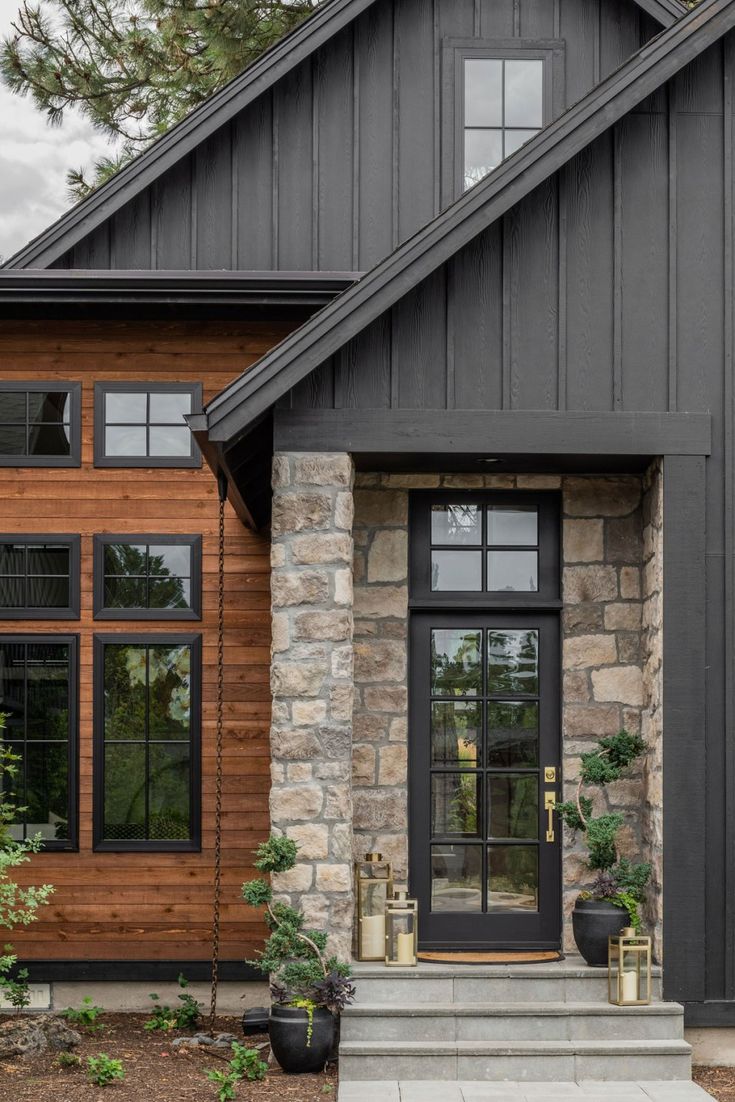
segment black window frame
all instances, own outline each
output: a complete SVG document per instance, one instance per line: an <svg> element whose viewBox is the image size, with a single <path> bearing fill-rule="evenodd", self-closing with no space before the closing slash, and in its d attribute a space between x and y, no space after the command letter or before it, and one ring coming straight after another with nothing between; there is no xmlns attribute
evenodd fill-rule
<svg viewBox="0 0 735 1102"><path fill-rule="evenodd" d="M542 129L560 115L565 107L565 41L560 39L533 39L513 38L473 39L444 39L442 45L443 67L442 119L443 146L448 152L442 167L443 201L451 202L463 195L468 190L464 183L464 62L468 59L517 60L541 60L544 64L543 115Z"/></svg>
<svg viewBox="0 0 735 1102"><path fill-rule="evenodd" d="M79 714L80 664L79 660L80 638L79 633L0 633L0 643L9 645L64 644L69 647L69 706L68 769L68 813L69 839L43 839L42 851L79 852ZM3 740L5 746L16 740Z"/></svg>
<svg viewBox="0 0 735 1102"><path fill-rule="evenodd" d="M80 616L80 538L79 534L35 533L0 533L0 543L66 545L69 549L69 594L70 598L68 606L53 608L26 606L11 607L0 605L0 620L78 620ZM24 578L29 578L26 570Z"/></svg>
<svg viewBox="0 0 735 1102"><path fill-rule="evenodd" d="M192 434L191 439L191 451L189 456L108 456L105 451L105 400L107 395L116 393L157 394L191 394L191 413L200 413L202 406L202 383L161 383L132 380L128 382L96 382L94 390L94 466L104 468L199 468L202 464L201 453Z"/></svg>
<svg viewBox="0 0 735 1102"><path fill-rule="evenodd" d="M93 852L137 852L144 853L167 852L201 852L201 790L202 778L201 757L202 695L202 637L200 633L176 633L123 632L117 633L94 633L93 641ZM191 697L190 776L190 838L185 840L117 840L104 838L104 745L104 648L109 645L151 646L167 644L174 646L188 645L191 649L190 693Z"/></svg>
<svg viewBox="0 0 735 1102"><path fill-rule="evenodd" d="M561 608L561 508L559 491L491 490L415 490L409 494L409 607L455 608L467 605L474 609L490 609L537 607ZM431 513L432 505L458 504L505 507L535 506L538 511L538 587L537 591L449 590L436 591L431 589ZM481 550L483 560L482 578L485 579L485 560L488 547L484 530L481 543L465 550Z"/></svg>
<svg viewBox="0 0 735 1102"><path fill-rule="evenodd" d="M93 615L95 620L117 620L200 621L202 617L202 536L197 534L112 534L95 534L93 545ZM189 609L109 608L104 604L105 586L104 557L105 547L111 544L151 544L189 547L191 559L191 603Z"/></svg>
<svg viewBox="0 0 735 1102"><path fill-rule="evenodd" d="M0 381L0 391L32 393L45 392L67 392L70 397L70 419L69 436L70 452L69 456L25 455L0 455L0 467L19 467L70 468L81 467L81 382L60 382L55 380L45 381L31 380L33 381Z"/></svg>

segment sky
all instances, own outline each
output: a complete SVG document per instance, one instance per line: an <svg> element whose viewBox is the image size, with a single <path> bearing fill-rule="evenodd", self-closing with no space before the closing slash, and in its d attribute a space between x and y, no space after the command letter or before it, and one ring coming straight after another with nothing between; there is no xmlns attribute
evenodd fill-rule
<svg viewBox="0 0 735 1102"><path fill-rule="evenodd" d="M49 127L44 115L27 99L10 93L4 86L0 85L0 258L8 259L13 253L52 222L72 204L66 193L66 173L69 169L87 166L101 153L110 150L106 140L77 114L68 113L62 127ZM0 38L7 35L18 7L18 0L0 0Z"/></svg>

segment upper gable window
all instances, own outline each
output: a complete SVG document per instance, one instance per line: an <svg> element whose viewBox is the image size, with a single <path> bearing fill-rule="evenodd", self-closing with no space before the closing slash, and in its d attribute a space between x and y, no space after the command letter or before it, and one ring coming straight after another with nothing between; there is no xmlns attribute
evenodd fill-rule
<svg viewBox="0 0 735 1102"><path fill-rule="evenodd" d="M185 416L201 409L201 386L197 384L174 384L98 383L95 387L95 465L100 466L137 467L187 467L200 465L201 457L185 420Z"/></svg>
<svg viewBox="0 0 735 1102"><path fill-rule="evenodd" d="M520 59L481 57L465 57L464 63L464 185L467 189L475 184L540 130L544 121L544 62L540 59Z"/></svg>

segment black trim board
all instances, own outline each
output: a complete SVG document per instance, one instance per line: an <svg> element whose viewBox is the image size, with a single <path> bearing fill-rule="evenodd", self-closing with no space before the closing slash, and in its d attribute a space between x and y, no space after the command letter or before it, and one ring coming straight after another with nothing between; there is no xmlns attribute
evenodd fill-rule
<svg viewBox="0 0 735 1102"><path fill-rule="evenodd" d="M482 181L379 264L360 281L278 345L218 395L206 408L208 429L212 441L232 441L289 390L338 351L407 293L620 119L735 26L735 5L729 0L706 0L695 10L647 44L625 64L510 157Z"/></svg>
<svg viewBox="0 0 735 1102"><path fill-rule="evenodd" d="M706 455L711 453L711 415L706 413L535 411L395 410L342 409L338 410L274 410L274 447L276 451L335 451L369 454L381 453L453 455L459 453L491 457L517 453L520 445L525 455L584 455L653 456L663 454Z"/></svg>
<svg viewBox="0 0 735 1102"><path fill-rule="evenodd" d="M688 1028L735 1028L735 1001L714 1000L699 1002L684 1002L684 1025Z"/></svg>
<svg viewBox="0 0 735 1102"><path fill-rule="evenodd" d="M106 982L115 983L130 982L175 982L181 972L191 982L209 981L211 977L211 961L193 960L140 960L19 960L17 967L28 968L30 983ZM218 968L218 976L221 981L251 983L255 982L266 983L265 978L254 968L241 960L220 960Z"/></svg>
<svg viewBox="0 0 735 1102"><path fill-rule="evenodd" d="M216 130L260 96L370 7L376 0L332 0L316 10L314 14L265 53L242 73L166 133L146 151L11 257L5 264L6 268L46 268L185 156L202 143ZM677 0L634 0L638 5L664 27L669 27L684 15L686 8Z"/></svg>

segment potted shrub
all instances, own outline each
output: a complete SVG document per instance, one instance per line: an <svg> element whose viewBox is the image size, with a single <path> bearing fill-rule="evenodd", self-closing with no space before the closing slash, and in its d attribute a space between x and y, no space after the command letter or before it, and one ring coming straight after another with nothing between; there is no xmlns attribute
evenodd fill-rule
<svg viewBox="0 0 735 1102"><path fill-rule="evenodd" d="M350 966L334 957L326 957L327 932L304 929L304 916L301 912L273 899L271 884L262 878L243 884L242 893L247 904L257 908L266 907L265 920L271 932L259 959L249 962L270 978L272 1003L269 1026L272 1051L281 1068L288 1073L318 1072L324 1067L334 1048L336 1016L354 997L354 986L349 982ZM297 845L285 836L272 836L256 850L255 868L264 873L285 872L296 866Z"/></svg>
<svg viewBox="0 0 735 1102"><path fill-rule="evenodd" d="M575 799L556 806L561 818L573 831L582 833L588 850L588 867L596 876L589 889L581 892L576 901L572 917L573 931L578 950L589 965L600 967L607 965L608 937L619 932L621 927L630 926L640 930L639 910L650 875L650 864L634 863L626 858L619 859L616 844L617 836L625 817L621 812L609 812L595 816L593 812L593 799L582 794L583 786L595 786L600 788L619 779L627 767L647 750L641 737L621 730L617 735L601 738L595 750L581 755L580 774Z"/></svg>

